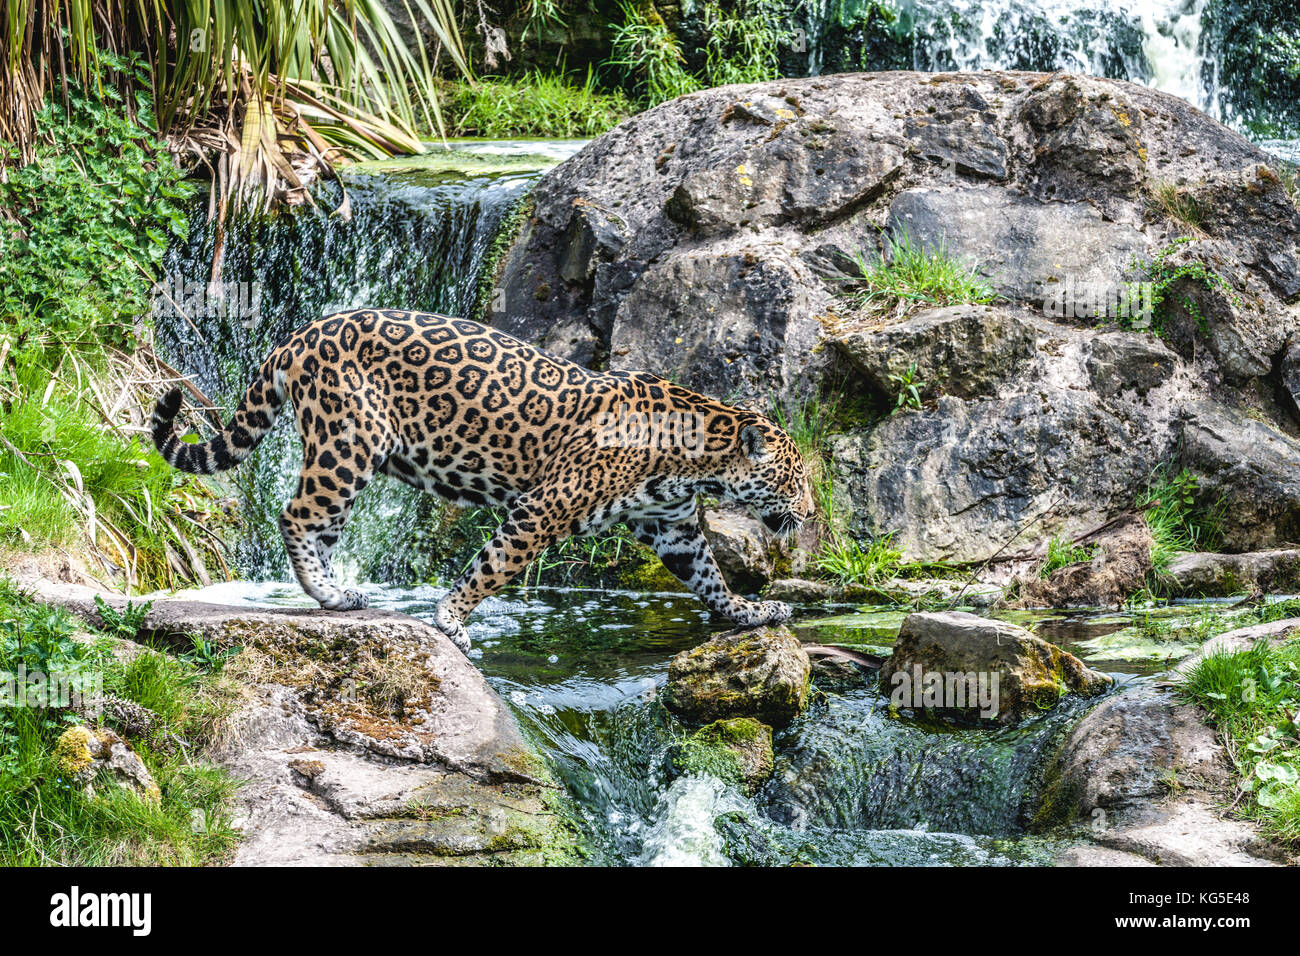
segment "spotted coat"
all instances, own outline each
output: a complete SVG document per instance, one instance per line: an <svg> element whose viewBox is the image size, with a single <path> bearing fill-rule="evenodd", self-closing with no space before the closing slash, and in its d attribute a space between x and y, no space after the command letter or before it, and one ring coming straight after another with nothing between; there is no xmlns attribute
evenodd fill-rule
<svg viewBox="0 0 1300 956"><path fill-rule="evenodd" d="M503 522L437 607L436 623L463 651L470 647L463 622L476 606L523 571L546 547L571 535L589 534L621 520L660 556L666 567L714 611L746 626L777 622L790 616L787 604L749 601L730 592L697 522L696 497L702 493L748 504L774 532L789 532L810 516L813 507L805 465L790 438L770 420L753 412L736 409L644 372L596 373L469 320L411 311L359 310L332 314L291 333L266 359L225 429L204 443L183 443L172 425L182 403L179 388L160 398L151 421L155 444L167 462L184 471L208 475L241 463L271 427L286 399L294 403L304 459L296 492L281 515L280 526L291 564L304 590L328 610L365 608L365 595L334 583L330 558L357 495L381 472L461 506L497 505L507 510Z"/></svg>

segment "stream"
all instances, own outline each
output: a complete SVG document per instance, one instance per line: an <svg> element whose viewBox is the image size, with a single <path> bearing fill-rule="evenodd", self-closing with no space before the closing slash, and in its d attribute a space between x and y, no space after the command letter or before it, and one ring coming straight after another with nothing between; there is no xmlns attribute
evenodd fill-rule
<svg viewBox="0 0 1300 956"><path fill-rule="evenodd" d="M1011 729L951 730L892 712L873 680L819 681L811 710L776 736L776 774L752 799L710 777L670 777L666 749L686 732L656 701L672 656L725 627L690 595L551 588L514 588L484 604L469 621L473 658L566 787L588 847L597 862L636 865L696 864L1037 865L1049 863L1078 833L1030 834L1024 824L1045 758L1086 705L1073 700ZM352 168L345 177L351 221L326 213L343 199L336 185L320 190L321 209L233 219L228 225L221 297L185 295L186 316L165 308L154 315L158 350L226 410L234 405L261 359L289 330L332 309L365 305L470 314L480 294L480 276L500 230L541 173L582 146L574 142L458 142L450 150ZM436 500L381 476L359 501L335 560L341 576L369 593L373 605L429 619L443 588L437 560L446 535L446 514ZM275 520L295 481L299 453L291 415L285 415L245 464L222 479L244 520L229 540L242 581L205 587L191 596L225 603L314 606L290 579ZM1131 613L1008 612L999 616L1024 624L1124 683L1149 679L1195 647L1167 625L1194 620L1201 606L1179 605ZM1180 5L1142 3L1135 49L1143 53L1149 81L1213 108L1206 68L1189 21L1155 24L1161 10L1200 10L1192 0ZM904 614L893 608L822 605L797 609L795 627L802 640L888 653ZM1015 66L1021 54L990 41L1026 9L1011 3L970 5L968 37L931 29L928 68ZM172 250L166 267L172 282L207 283L217 238L203 208L194 209L190 241ZM1083 38L1057 51L1063 65L1130 77L1138 62L1112 58ZM1071 31L1072 4L1047 2L1061 31Z"/></svg>

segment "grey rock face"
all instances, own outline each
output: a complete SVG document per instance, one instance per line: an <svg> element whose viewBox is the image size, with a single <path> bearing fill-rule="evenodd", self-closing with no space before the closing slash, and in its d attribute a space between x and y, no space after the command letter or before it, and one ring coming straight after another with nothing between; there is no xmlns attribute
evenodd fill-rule
<svg viewBox="0 0 1300 956"><path fill-rule="evenodd" d="M914 366L916 378L953 396L972 397L994 391L1034 352L1036 333L1032 325L1008 311L990 306L961 305L922 311L896 322L845 327L829 334L829 338L873 389L890 399L897 388L896 381Z"/></svg>
<svg viewBox="0 0 1300 956"><path fill-rule="evenodd" d="M720 510L705 510L701 516L701 528L724 576L733 589L743 593L755 592L763 588L772 578L775 569L774 546L760 521L746 512L732 509Z"/></svg>
<svg viewBox="0 0 1300 956"><path fill-rule="evenodd" d="M1173 596L1227 597L1255 589L1269 592L1294 593L1300 589L1300 549L1275 549L1267 551L1235 554L1197 553L1185 554L1175 559L1166 570L1167 585Z"/></svg>

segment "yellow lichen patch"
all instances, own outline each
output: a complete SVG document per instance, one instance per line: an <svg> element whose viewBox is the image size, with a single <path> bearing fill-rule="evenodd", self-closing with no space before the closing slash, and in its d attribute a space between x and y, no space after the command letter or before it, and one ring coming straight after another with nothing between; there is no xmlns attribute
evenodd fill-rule
<svg viewBox="0 0 1300 956"><path fill-rule="evenodd" d="M752 188L753 182L746 165L742 163L736 167L736 172L742 185Z"/></svg>
<svg viewBox="0 0 1300 956"><path fill-rule="evenodd" d="M95 739L91 732L83 726L74 726L65 731L58 739L55 746L55 759L60 771L70 776L76 776L88 768L93 761L92 743Z"/></svg>
<svg viewBox="0 0 1300 956"><path fill-rule="evenodd" d="M1131 120L1127 112L1112 107L1112 112L1120 123L1125 127L1129 127L1131 124Z"/></svg>
<svg viewBox="0 0 1300 956"><path fill-rule="evenodd" d="M795 113L791 110L783 108L777 108L775 111L776 116L782 119L789 120L795 118Z"/></svg>

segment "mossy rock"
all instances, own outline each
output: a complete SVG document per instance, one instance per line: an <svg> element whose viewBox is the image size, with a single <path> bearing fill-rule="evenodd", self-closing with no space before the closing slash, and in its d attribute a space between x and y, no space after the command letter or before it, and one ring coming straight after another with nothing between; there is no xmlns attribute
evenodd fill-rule
<svg viewBox="0 0 1300 956"><path fill-rule="evenodd" d="M763 627L723 633L692 649L679 653L670 664L668 681L663 698L664 705L686 721L704 723L736 717L754 717L773 726L783 726L802 713L808 704L811 664L798 639L786 627Z"/></svg>
<svg viewBox="0 0 1300 956"><path fill-rule="evenodd" d="M771 727L753 718L743 717L716 721L702 728L671 749L669 755L670 770L678 774L711 776L737 787L752 796L772 774L774 767L773 732Z"/></svg>

